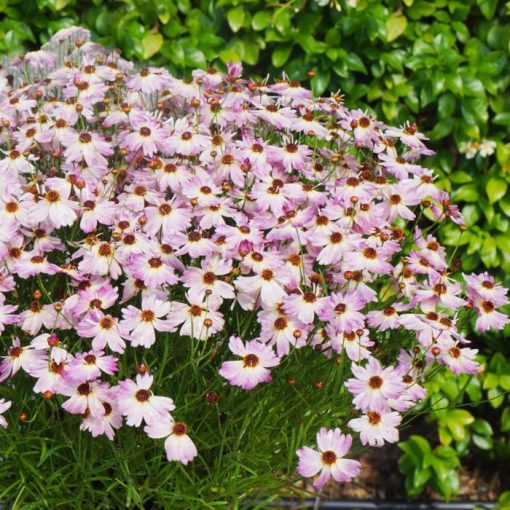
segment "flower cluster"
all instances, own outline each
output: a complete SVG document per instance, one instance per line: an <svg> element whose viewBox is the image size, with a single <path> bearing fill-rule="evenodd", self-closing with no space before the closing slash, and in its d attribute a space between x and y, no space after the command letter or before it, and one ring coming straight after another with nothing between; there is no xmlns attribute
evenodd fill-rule
<svg viewBox="0 0 510 510"><path fill-rule="evenodd" d="M0 380L12 386L19 371L33 378L33 391L74 415L82 430L112 439L121 426L141 427L150 438L165 438L166 457L186 464L198 454L185 422L175 420L181 403L157 393L167 359L160 353L172 350L173 342L193 344L201 341L215 344L219 357L217 376L247 391L270 381L279 364L290 363L293 350L308 349L351 367L342 391L349 391L359 416L342 425L358 434L362 444L377 445L398 440L398 427L404 413L426 394L421 384L432 365L446 365L455 373L476 373L477 363L461 328L471 320L479 331L503 327L509 319L497 309L508 302L505 290L486 274L461 277L452 270L446 252L431 232L436 222L448 219L463 224L457 208L434 183L434 173L416 163L420 156L430 154L416 125L388 127L363 111L344 108L341 96L313 99L311 92L285 77L273 84L245 80L238 64L229 65L227 73L197 70L190 81L178 80L162 68L137 69L117 54L89 41L88 31L75 27L58 32L43 48L5 65L0 82L0 179L0 331L5 345ZM358 462L344 459L354 438L335 429L318 432L319 453L307 447L299 450L299 472L306 477L318 474L317 488L330 477L347 482L360 471ZM257 319L245 341L229 319L234 310ZM139 367L137 376L128 366L135 352L154 363ZM12 404L0 400L0 413Z"/></svg>
<svg viewBox="0 0 510 510"><path fill-rule="evenodd" d="M461 143L459 147L459 153L464 154L467 159L473 159L476 155L480 155L483 159L490 156L495 152L497 145L495 141L485 139L480 142L475 140L471 140L467 142Z"/></svg>

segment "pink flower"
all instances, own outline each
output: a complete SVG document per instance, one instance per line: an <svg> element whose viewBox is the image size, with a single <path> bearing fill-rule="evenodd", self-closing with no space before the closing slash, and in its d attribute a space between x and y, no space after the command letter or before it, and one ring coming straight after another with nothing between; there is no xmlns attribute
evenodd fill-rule
<svg viewBox="0 0 510 510"><path fill-rule="evenodd" d="M268 267L263 267L259 273L253 276L240 276L235 279L235 287L241 292L259 296L262 303L267 306L272 306L278 302L283 300L287 295L283 287L283 282L279 277L278 270Z"/></svg>
<svg viewBox="0 0 510 510"><path fill-rule="evenodd" d="M331 294L328 299L323 302L323 305L318 312L319 319L330 322L333 327L338 331L352 331L358 329L363 329L365 320L364 316L360 311L366 304L359 294L354 292L346 294Z"/></svg>
<svg viewBox="0 0 510 510"><path fill-rule="evenodd" d="M479 315L474 326L479 332L484 332L490 329L497 329L495 330L503 329L506 325L510 323L510 319L502 313L496 310L496 306L491 300L476 299L473 306Z"/></svg>
<svg viewBox="0 0 510 510"><path fill-rule="evenodd" d="M400 414L396 412L383 412L369 411L359 418L353 419L348 422L348 426L353 430L360 433L360 439L363 445L369 444L371 446L375 446L379 447L383 446L385 441L393 444L399 440L399 433L397 427L401 422L402 418Z"/></svg>
<svg viewBox="0 0 510 510"><path fill-rule="evenodd" d="M249 341L244 344L240 338L232 336L229 342L229 348L231 352L241 357L243 360L235 361L227 361L223 363L219 371L220 375L228 380L232 385L241 387L243 389L250 390L262 382L268 382L272 380L269 368L276 366L280 363L280 359L275 355L272 348L255 340Z"/></svg>
<svg viewBox="0 0 510 510"><path fill-rule="evenodd" d="M105 409L102 403L111 399L111 391L108 383L99 381L81 382L76 382L65 377L61 381L57 389L59 393L71 397L62 404L62 408L73 414L84 414L88 412L93 416L98 417L104 415Z"/></svg>
<svg viewBox="0 0 510 510"><path fill-rule="evenodd" d="M440 353L438 357L440 363L448 366L454 375L465 374L476 374L480 367L479 363L475 361L475 357L478 352L478 349L461 348L455 343L451 341L447 341L436 344L440 349Z"/></svg>
<svg viewBox="0 0 510 510"><path fill-rule="evenodd" d="M109 275L114 279L116 279L123 273L116 254L114 248L110 242L96 242L88 249L84 248L82 251L83 255L83 259L78 265L78 271L94 275L101 275L99 276Z"/></svg>
<svg viewBox="0 0 510 510"><path fill-rule="evenodd" d="M82 382L96 380L104 373L110 375L117 373L117 358L113 356L105 355L103 351L91 351L89 352L85 352L77 353L76 357L69 363L68 372L69 370L69 377L76 381Z"/></svg>
<svg viewBox="0 0 510 510"><path fill-rule="evenodd" d="M7 352L7 356L3 356L3 360L0 364L0 382L10 377L13 377L19 370L21 368L27 373L31 375L39 368L44 361L45 356L44 352L35 349L31 346L21 346L20 339L16 337L12 340L12 344Z"/></svg>
<svg viewBox="0 0 510 510"><path fill-rule="evenodd" d="M156 287L162 285L172 285L178 282L178 278L174 272L173 268L157 253L150 251L143 254L136 254L131 257L130 266L134 277L140 279L149 287Z"/></svg>
<svg viewBox="0 0 510 510"><path fill-rule="evenodd" d="M124 339L130 338L123 324L119 324L118 318L105 314L100 310L93 310L87 314L81 322L77 324L76 331L79 335L85 338L93 338L92 345L93 349L97 351L102 351L107 345L113 351L119 353L123 353L126 346Z"/></svg>
<svg viewBox="0 0 510 510"><path fill-rule="evenodd" d="M232 270L232 262L223 260L219 257L213 257L208 260L203 260L201 264L201 268L193 267L189 267L182 276L181 280L185 287L189 287L188 294L191 301L196 302L201 302L208 296L208 300L215 299L221 301L224 299L233 299L235 295L232 285L222 280L221 276L227 275Z"/></svg>
<svg viewBox="0 0 510 510"><path fill-rule="evenodd" d="M166 437L164 445L168 461L178 461L185 465L192 461L198 453L195 445L191 439L187 434L187 426L182 422L175 422L169 414L145 426L144 429L148 436L152 438L161 438Z"/></svg>
<svg viewBox="0 0 510 510"><path fill-rule="evenodd" d="M147 296L142 299L142 303L141 310L131 305L122 309L123 319L119 325L130 332L131 345L135 347L140 345L146 348L150 347L155 343L156 337L155 331L171 331L171 325L168 320L161 319L169 313L171 308L170 303L161 301L154 296Z"/></svg>
<svg viewBox="0 0 510 510"><path fill-rule="evenodd" d="M78 216L75 211L76 205L69 197L71 193L71 187L70 183L63 179L58 178L46 179L46 191L40 200L32 205L31 214L40 221L44 221L47 217L54 228L72 225Z"/></svg>
<svg viewBox="0 0 510 510"><path fill-rule="evenodd" d="M86 430L90 432L94 438L103 434L107 436L110 440L114 439L115 430L122 426L123 419L117 408L115 401L111 401L103 401L102 403L104 410L103 414L96 416L89 414L82 422L80 426L80 430Z"/></svg>
<svg viewBox="0 0 510 510"><path fill-rule="evenodd" d="M136 382L129 379L119 382L116 400L120 413L126 417L126 423L131 426L140 426L143 420L148 424L160 421L165 417L168 412L173 411L175 407L171 398L160 396L155 396L150 389L153 382L153 376L146 373L145 374L136 376Z"/></svg>
<svg viewBox="0 0 510 510"><path fill-rule="evenodd" d="M384 411L388 409L387 399L396 399L405 390L405 386L402 382L401 376L397 373L393 367L382 368L378 360L373 357L369 357L366 367L362 367L353 363L351 369L356 378L348 379L345 383L346 388L354 395L353 404L357 407L363 410Z"/></svg>
<svg viewBox="0 0 510 510"><path fill-rule="evenodd" d="M171 302L171 312L167 323L172 331L181 325L179 332L181 336L189 336L197 339L204 340L223 329L224 319L222 315L216 308L217 303L212 302L207 307L205 303L196 304L198 303L187 304L176 302Z"/></svg>
<svg viewBox="0 0 510 510"><path fill-rule="evenodd" d="M0 307L0 334L5 330L5 325L10 325L19 323L19 317L13 314L17 309L17 305L6 305L2 304Z"/></svg>
<svg viewBox="0 0 510 510"><path fill-rule="evenodd" d="M508 304L508 300L507 296L508 290L502 286L495 283L495 279L486 272L479 275L474 274L470 275L463 274L464 279L466 282L467 294L472 301L481 301L486 300L492 302L497 307Z"/></svg>
<svg viewBox="0 0 510 510"><path fill-rule="evenodd" d="M63 137L63 142L66 147L64 155L68 161L75 162L80 162L84 160L88 166L100 165L104 167L108 164L105 156L109 156L113 154L113 148L105 141L104 137L92 132L83 132L81 133L69 133Z"/></svg>
<svg viewBox="0 0 510 510"><path fill-rule="evenodd" d="M135 152L141 149L143 154L150 157L160 150L164 150L167 134L165 130L161 128L158 122L151 118L138 112L134 112L130 117L131 127L134 130L120 135L120 143L125 146L131 151Z"/></svg>
<svg viewBox="0 0 510 510"><path fill-rule="evenodd" d="M8 410L11 407L12 403L11 401L7 401L4 399L0 399L0 426L4 428L6 428L8 424L7 425L7 421L4 416L2 416L4 412Z"/></svg>
<svg viewBox="0 0 510 510"><path fill-rule="evenodd" d="M306 293L294 294L285 299L285 303L283 306L283 310L287 313L295 317L305 324L312 324L318 309L320 308L325 301L325 298L318 297L315 293L307 292Z"/></svg>
<svg viewBox="0 0 510 510"><path fill-rule="evenodd" d="M317 443L319 451L314 450L306 446L297 450L299 461L297 468L298 473L305 477L312 477L319 474L313 484L315 488L320 489L331 477L338 482L349 482L360 473L361 465L358 461L344 458L351 448L352 442L352 436L342 434L339 428L332 429L321 428L317 435Z"/></svg>

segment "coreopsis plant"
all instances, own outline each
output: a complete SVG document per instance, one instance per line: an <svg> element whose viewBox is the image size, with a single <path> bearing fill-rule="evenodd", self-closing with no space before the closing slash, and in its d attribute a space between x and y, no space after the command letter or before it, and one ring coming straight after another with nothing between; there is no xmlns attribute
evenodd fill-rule
<svg viewBox="0 0 510 510"><path fill-rule="evenodd" d="M274 83L242 79L240 65L230 64L226 73L196 70L188 81L177 79L162 68L141 68L91 41L85 29L73 28L58 32L42 49L5 64L0 75L0 160L0 322L3 356L0 366L1 486L4 498L49 506L82 499L97 507L208 507L212 503L235 504L299 490L299 474L320 488L330 479L348 483L360 473L359 454L366 445L377 447L398 441L400 424L425 394L422 384L427 375L444 367L456 374L477 372L476 352L464 334L470 323L480 331L502 328L509 320L498 308L508 303L506 292L489 274L461 276L433 233L440 221L463 222L457 209L435 185L433 171L418 165L419 156L430 154L416 125L388 127L363 111L345 109L340 95L314 100L310 91L285 78ZM15 474L28 465L33 481ZM308 446L316 434L317 449Z"/></svg>

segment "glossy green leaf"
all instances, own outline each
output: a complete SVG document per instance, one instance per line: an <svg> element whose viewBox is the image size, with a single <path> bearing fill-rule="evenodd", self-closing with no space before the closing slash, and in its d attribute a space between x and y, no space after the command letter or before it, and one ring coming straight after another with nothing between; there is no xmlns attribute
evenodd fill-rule
<svg viewBox="0 0 510 510"><path fill-rule="evenodd" d="M231 29L234 33L238 32L243 25L246 18L246 12L243 6L239 5L239 6L229 9L227 13L227 20L229 25Z"/></svg>
<svg viewBox="0 0 510 510"><path fill-rule="evenodd" d="M257 31L264 30L271 22L272 12L268 10L264 10L256 13L254 15L251 22L252 28Z"/></svg>
<svg viewBox="0 0 510 510"><path fill-rule="evenodd" d="M491 177L488 181L486 185L486 192L488 197L491 204L495 202L504 197L508 188L508 183L504 180L498 177Z"/></svg>
<svg viewBox="0 0 510 510"><path fill-rule="evenodd" d="M504 112L497 114L491 121L495 124L500 125L510 126L510 112Z"/></svg>
<svg viewBox="0 0 510 510"><path fill-rule="evenodd" d="M287 61L292 51L292 47L291 43L286 45L280 45L273 50L271 57L272 64L276 67L280 67L284 65Z"/></svg>
<svg viewBox="0 0 510 510"><path fill-rule="evenodd" d="M163 36L159 33L153 33L147 32L144 36L141 43L142 45L142 55L144 59L149 59L160 51L164 41Z"/></svg>
<svg viewBox="0 0 510 510"><path fill-rule="evenodd" d="M398 38L403 34L407 27L408 23L406 17L400 14L393 14L387 19L386 24L387 38L388 42L391 42Z"/></svg>

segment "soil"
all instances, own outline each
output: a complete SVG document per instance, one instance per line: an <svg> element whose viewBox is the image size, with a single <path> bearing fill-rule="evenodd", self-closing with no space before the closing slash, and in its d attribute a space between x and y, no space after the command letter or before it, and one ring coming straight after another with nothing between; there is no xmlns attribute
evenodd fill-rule
<svg viewBox="0 0 510 510"><path fill-rule="evenodd" d="M348 484L331 483L324 487L321 499L326 500L342 499L377 500L405 500L404 477L400 472L397 465L401 451L394 445L388 445L382 448L363 455L360 459L362 466L361 474L352 482ZM473 501L496 501L502 490L502 482L500 474L493 469L485 469L480 460L474 459L465 459L459 473L460 479L460 492L452 500ZM427 488L425 493L419 496L418 500L444 500L440 495Z"/></svg>

